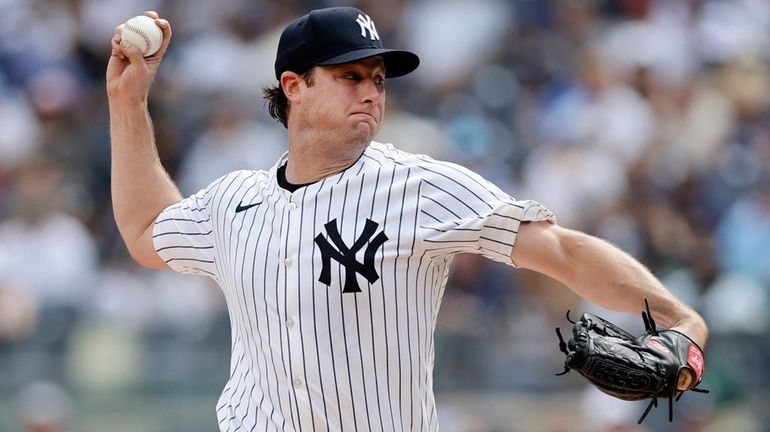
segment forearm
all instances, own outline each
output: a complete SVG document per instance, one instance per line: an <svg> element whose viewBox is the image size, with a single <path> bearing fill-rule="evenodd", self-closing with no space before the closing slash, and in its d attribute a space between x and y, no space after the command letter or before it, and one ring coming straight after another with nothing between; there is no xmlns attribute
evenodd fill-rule
<svg viewBox="0 0 770 432"><path fill-rule="evenodd" d="M644 299L648 300L654 320L662 326L676 329L686 334L701 345L705 344L708 335L706 326L702 319L695 311L671 294L649 270L633 257L616 247L600 239L574 231L560 239L566 260L569 260L569 272L564 273L564 283L581 296L601 306L614 310L638 313L642 310Z"/></svg>
<svg viewBox="0 0 770 432"><path fill-rule="evenodd" d="M613 310L636 313L644 309L644 299L648 300L653 317L662 327L673 328L691 337L697 344L704 345L708 335L707 327L699 314L671 294L654 275L637 260L618 248L596 237L545 222L521 224L511 259L516 265L537 271L558 280L582 297L594 303Z"/></svg>
<svg viewBox="0 0 770 432"><path fill-rule="evenodd" d="M158 214L169 205L182 200L181 194L161 164L156 147L152 125L145 102L115 100L110 99L110 123L112 170L111 187L114 216L120 232L130 251L142 236L152 225Z"/></svg>

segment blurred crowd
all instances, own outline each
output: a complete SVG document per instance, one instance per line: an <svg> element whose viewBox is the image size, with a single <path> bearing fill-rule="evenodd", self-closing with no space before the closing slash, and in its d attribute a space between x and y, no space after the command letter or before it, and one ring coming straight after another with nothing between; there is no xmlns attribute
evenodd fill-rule
<svg viewBox="0 0 770 432"><path fill-rule="evenodd" d="M517 198L534 199L548 206L564 226L587 231L613 242L644 262L669 288L704 315L712 331L705 387L712 386L711 396L696 395L683 404L689 430L723 430L713 424L730 421L734 430L769 430L759 410L727 421L721 414L731 407L770 403L760 390L770 384L770 111L770 3L765 0L399 0L355 1L309 0L0 0L0 394L14 395L20 422L50 421L39 413L66 415L66 392L100 391L191 392L216 390L226 379L229 350L229 325L223 296L208 279L142 269L128 257L112 217L110 195L110 149L104 77L113 29L131 16L153 9L171 21L174 35L149 99L161 161L187 196L224 173L240 168L267 169L285 150L285 129L270 119L258 92L274 83L273 64L278 36L288 21L315 7L357 5L373 17L386 47L405 47L418 53L423 63L415 74L388 82L388 112L378 139L410 151L460 163L484 175ZM580 388L577 377L552 378L562 367L552 327L566 324L565 310L595 310L640 331L642 320L595 309L549 279L462 254L455 259L436 331L436 391L507 391L546 392ZM599 429L633 422L641 409L610 408L596 419ZM588 406L600 396L588 392L583 400ZM33 409L47 399L58 408ZM32 390L49 397L28 398Z"/></svg>

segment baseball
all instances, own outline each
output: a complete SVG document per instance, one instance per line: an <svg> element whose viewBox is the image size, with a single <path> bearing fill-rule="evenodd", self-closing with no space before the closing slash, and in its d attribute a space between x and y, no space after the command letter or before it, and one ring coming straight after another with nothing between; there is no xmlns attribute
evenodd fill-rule
<svg viewBox="0 0 770 432"><path fill-rule="evenodd" d="M130 18L124 25L122 31L122 40L126 41L140 49L144 57L150 56L156 53L159 49L162 43L163 37L162 29L156 25L154 19L143 15Z"/></svg>

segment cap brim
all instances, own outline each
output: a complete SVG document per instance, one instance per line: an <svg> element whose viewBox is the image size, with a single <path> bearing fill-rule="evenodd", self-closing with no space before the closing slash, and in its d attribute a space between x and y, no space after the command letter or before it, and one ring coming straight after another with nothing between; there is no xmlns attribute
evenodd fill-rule
<svg viewBox="0 0 770 432"><path fill-rule="evenodd" d="M317 63L319 65L328 66L351 62L375 56L382 56L385 64L386 74L386 78L391 78L405 75L415 70L419 65L420 60L416 54L409 51L384 49L378 48L367 48L348 52Z"/></svg>

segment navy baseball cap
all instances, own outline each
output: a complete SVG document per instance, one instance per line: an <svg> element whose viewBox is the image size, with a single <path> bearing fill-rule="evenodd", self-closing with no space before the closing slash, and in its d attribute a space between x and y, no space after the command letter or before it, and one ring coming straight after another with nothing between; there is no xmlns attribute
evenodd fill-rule
<svg viewBox="0 0 770 432"><path fill-rule="evenodd" d="M383 56L387 78L402 76L414 71L419 66L419 57L413 52L402 50L384 49L373 20L360 10L350 7L335 7L315 10L293 21L284 29L279 41L275 65L275 77L280 80L280 76L284 71L303 72L316 65L333 65L350 62L374 56Z"/></svg>

